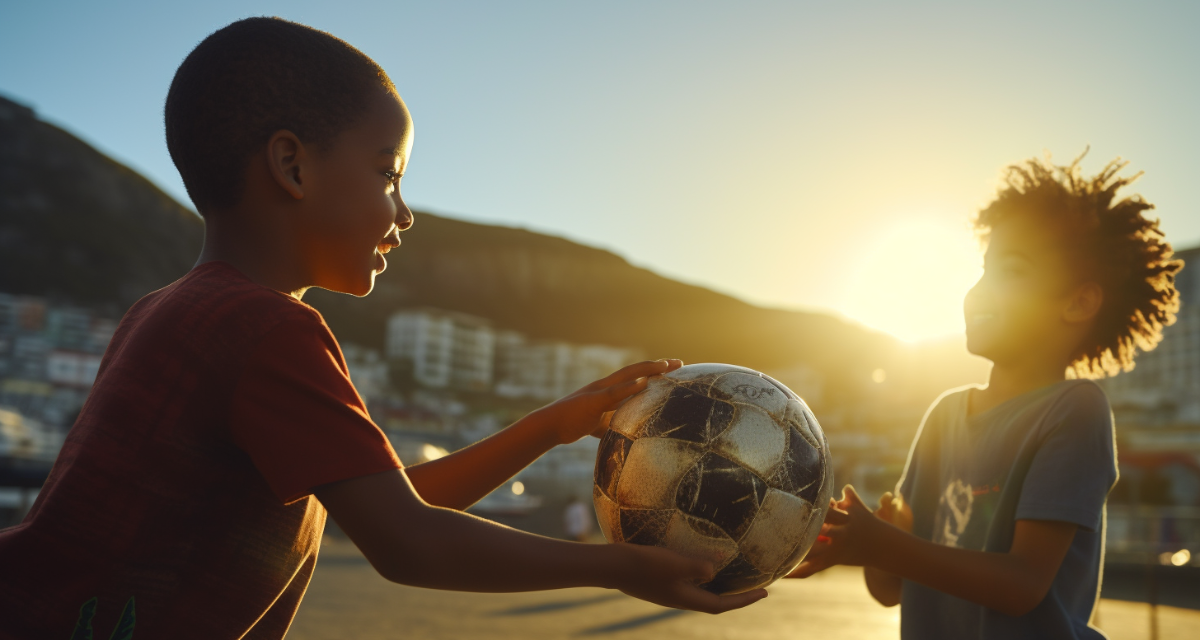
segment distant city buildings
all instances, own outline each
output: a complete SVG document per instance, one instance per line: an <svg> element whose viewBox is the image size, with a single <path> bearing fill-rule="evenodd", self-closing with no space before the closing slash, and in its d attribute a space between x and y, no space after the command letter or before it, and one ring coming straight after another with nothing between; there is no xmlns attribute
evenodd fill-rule
<svg viewBox="0 0 1200 640"><path fill-rule="evenodd" d="M494 333L488 320L460 313L431 309L417 309L396 312L388 320L385 351L389 360L410 363L413 379L421 385L433 388L451 388L473 391L487 391L492 383L494 352Z"/></svg>
<svg viewBox="0 0 1200 640"><path fill-rule="evenodd" d="M1164 329L1162 342L1152 351L1139 354L1133 370L1102 381L1113 405L1119 441L1120 482L1109 502L1166 505L1195 509L1200 507L1200 247L1176 253L1186 264L1175 281L1181 297L1181 307L1175 324ZM1188 516L1195 536L1200 536L1200 511ZM1116 538L1120 538L1122 523L1120 513L1114 511L1112 516Z"/></svg>
<svg viewBox="0 0 1200 640"><path fill-rule="evenodd" d="M50 305L44 298L0 294L0 404L53 427L67 428L80 408L97 374L102 356L117 326L116 320L98 317L88 310L67 306Z"/></svg>
<svg viewBox="0 0 1200 640"><path fill-rule="evenodd" d="M464 314L426 308L398 311L388 321L385 351L387 358L419 384L427 388L490 392L502 397L548 400L565 395L638 359L640 355L636 350L602 345L577 345L564 342L530 340L518 332L494 329L489 320Z"/></svg>
<svg viewBox="0 0 1200 640"><path fill-rule="evenodd" d="M1188 265L1177 275L1176 284L1181 296L1181 308L1175 324L1165 328L1162 342L1152 351L1138 355L1134 370L1106 380L1105 385L1118 416L1128 423L1143 427L1155 427L1168 430L1178 427L1187 427L1194 431L1200 428L1200 247L1176 253Z"/></svg>

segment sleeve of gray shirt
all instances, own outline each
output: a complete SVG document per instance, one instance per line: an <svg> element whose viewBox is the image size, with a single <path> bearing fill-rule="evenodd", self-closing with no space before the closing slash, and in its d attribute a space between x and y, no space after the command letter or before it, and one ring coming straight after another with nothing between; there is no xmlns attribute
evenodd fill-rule
<svg viewBox="0 0 1200 640"><path fill-rule="evenodd" d="M1100 530L1105 501L1117 478L1117 471L1112 413L1103 391L1095 383L1085 382L1067 391L1050 410L1040 425L1039 443L1024 480L1014 519L1045 520L1072 522L1090 531Z"/></svg>

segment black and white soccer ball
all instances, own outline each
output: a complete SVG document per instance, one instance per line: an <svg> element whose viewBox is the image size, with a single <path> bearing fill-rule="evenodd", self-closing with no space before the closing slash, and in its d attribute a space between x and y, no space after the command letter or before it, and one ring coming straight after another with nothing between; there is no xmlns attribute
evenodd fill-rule
<svg viewBox="0 0 1200 640"><path fill-rule="evenodd" d="M779 382L751 369L721 364L695 364L651 379L647 388L618 408L600 444L595 471L593 497L599 524L608 541L661 546L714 561L717 574L702 587L717 594L739 593L768 585L796 568L817 538L827 510L833 484L828 445L816 418L801 398Z"/></svg>

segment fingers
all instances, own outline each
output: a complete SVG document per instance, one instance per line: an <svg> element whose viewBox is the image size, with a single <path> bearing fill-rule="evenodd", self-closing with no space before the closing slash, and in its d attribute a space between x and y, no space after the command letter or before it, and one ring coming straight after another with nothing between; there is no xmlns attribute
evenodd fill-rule
<svg viewBox="0 0 1200 640"><path fill-rule="evenodd" d="M806 558L799 566L785 577L792 579L804 579L829 568L833 564L821 558L810 559Z"/></svg>
<svg viewBox="0 0 1200 640"><path fill-rule="evenodd" d="M848 512L832 508L827 513L825 519L825 524L836 525L842 525L846 524L851 520Z"/></svg>
<svg viewBox="0 0 1200 640"><path fill-rule="evenodd" d="M592 431L591 435L598 438L602 437L609 430L612 416L613 416L614 412L610 411L601 414L599 422L597 423L597 427Z"/></svg>
<svg viewBox="0 0 1200 640"><path fill-rule="evenodd" d="M689 564L685 578L689 580L702 583L711 580L715 573L714 565L710 561L699 559L689 559Z"/></svg>
<svg viewBox="0 0 1200 640"><path fill-rule="evenodd" d="M675 359L659 359L661 360L645 361L624 367L604 378L585 387L595 389L654 375L658 375L672 371L682 366L682 361Z"/></svg>
<svg viewBox="0 0 1200 640"><path fill-rule="evenodd" d="M717 614L745 607L767 597L767 592L764 588L743 593L720 596L716 596L717 600L712 608L705 611L708 613Z"/></svg>
<svg viewBox="0 0 1200 640"><path fill-rule="evenodd" d="M648 378L643 377L627 382L610 386L606 388L603 392L609 407L611 407L645 389L648 383Z"/></svg>
<svg viewBox="0 0 1200 640"><path fill-rule="evenodd" d="M883 509L888 508L892 508L894 505L894 496L892 492L886 492L880 497L879 504L879 508Z"/></svg>

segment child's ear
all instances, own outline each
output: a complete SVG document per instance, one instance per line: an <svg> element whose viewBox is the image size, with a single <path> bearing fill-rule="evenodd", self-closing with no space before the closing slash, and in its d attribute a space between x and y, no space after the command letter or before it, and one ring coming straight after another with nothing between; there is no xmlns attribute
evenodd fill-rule
<svg viewBox="0 0 1200 640"><path fill-rule="evenodd" d="M307 156L304 146L295 134L287 130L281 130L274 133L268 141L267 146L267 155L268 169L275 182L294 199L299 200L304 197L302 167Z"/></svg>
<svg viewBox="0 0 1200 640"><path fill-rule="evenodd" d="M1098 313L1103 303L1104 293L1101 286L1093 282L1088 282L1078 287L1071 296L1063 313L1063 319L1067 322L1073 324L1090 322Z"/></svg>

